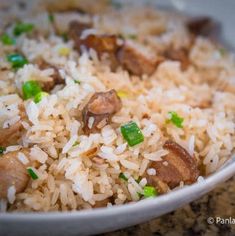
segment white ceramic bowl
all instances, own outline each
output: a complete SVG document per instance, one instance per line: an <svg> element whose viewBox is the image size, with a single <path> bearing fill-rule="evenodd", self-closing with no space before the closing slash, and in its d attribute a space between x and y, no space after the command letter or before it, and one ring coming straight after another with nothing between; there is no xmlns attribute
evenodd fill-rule
<svg viewBox="0 0 235 236"><path fill-rule="evenodd" d="M225 181L235 174L235 158L232 158L230 162L225 166L209 177L205 181L188 186L165 195L160 196L154 199L147 199L136 203L99 209L64 213L26 213L0 214L0 236L6 236L17 235L17 236L58 235L84 235L101 233L119 229L136 224L144 222L176 209L200 197L214 188L216 185ZM235 33L234 29L235 21L235 0L181 0L159 0L147 1L162 7L173 8L183 12L189 15L208 15L218 20L222 25L222 37L231 48L235 48Z"/></svg>

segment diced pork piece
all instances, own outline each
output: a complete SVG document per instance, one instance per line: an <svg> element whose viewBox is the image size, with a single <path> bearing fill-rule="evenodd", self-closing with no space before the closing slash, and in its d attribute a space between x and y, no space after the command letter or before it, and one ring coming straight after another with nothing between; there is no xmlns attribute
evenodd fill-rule
<svg viewBox="0 0 235 236"><path fill-rule="evenodd" d="M186 70L190 64L189 53L188 49L184 48L180 48L182 49L176 49L178 50L172 49L170 49L166 51L164 55L166 58L167 59L175 61L179 61L181 64L181 66L182 70Z"/></svg>
<svg viewBox="0 0 235 236"><path fill-rule="evenodd" d="M154 168L156 171L156 175L147 175L148 184L155 186L160 192L164 193L167 189L168 186L171 189L179 185L181 181L186 184L190 184L196 181L199 175L199 172L197 164L196 158L190 155L183 147L172 141L167 141L163 147L170 152L164 157L162 161L156 161L151 163L150 168Z"/></svg>
<svg viewBox="0 0 235 236"><path fill-rule="evenodd" d="M83 31L87 29L92 28L92 24L90 23L85 23L77 21L71 21L69 25L69 35L75 42L79 41Z"/></svg>
<svg viewBox="0 0 235 236"><path fill-rule="evenodd" d="M56 85L65 84L65 80L62 78L57 67L46 62L47 61L41 60L37 62L38 65L41 70L46 70L44 69L52 68L54 71L53 75L51 77L51 81L47 81L42 83L41 84L43 91L48 92L50 92Z"/></svg>
<svg viewBox="0 0 235 236"><path fill-rule="evenodd" d="M20 120L14 124L10 126L8 127L10 128L1 128L0 131L0 146L6 147L7 146L11 145L16 144L16 143L20 136L21 132L23 128L23 127Z"/></svg>
<svg viewBox="0 0 235 236"><path fill-rule="evenodd" d="M82 45L89 49L92 48L97 52L100 57L103 53L114 54L115 54L119 47L117 43L117 36L113 35L104 35L106 34L101 35L97 35L91 34L84 38L81 37L83 31L92 27L92 25L87 23L84 23L76 21L72 21L69 26L69 36L73 39L75 43L75 47L80 51Z"/></svg>
<svg viewBox="0 0 235 236"><path fill-rule="evenodd" d="M94 48L100 57L103 53L114 54L115 54L119 48L119 46L117 42L117 36L113 35L91 35L93 34L89 35L83 40L81 40L81 44L86 46L88 48Z"/></svg>
<svg viewBox="0 0 235 236"><path fill-rule="evenodd" d="M3 154L0 158L0 178L1 182L0 187L0 198L5 198L7 197L8 189L12 186L14 186L16 190L16 194L24 191L27 186L29 180L29 176L27 172L27 166L22 163L18 158L18 155L20 152L27 156L29 153L27 149L23 149L23 150L16 151L7 153L8 154Z"/></svg>
<svg viewBox="0 0 235 236"><path fill-rule="evenodd" d="M82 45L89 49L91 48L95 50L100 58L103 54L107 54L109 57L111 68L112 70L116 69L118 65L122 66L131 73L140 76L143 74L151 75L155 70L157 66L163 59L156 59L149 58L135 48L129 45L125 44L123 40L116 35L108 35L104 34L100 35L93 34L87 35L84 39L82 36L82 32L90 26L79 22L71 22L70 25L69 36L73 39L75 43L75 47L80 51Z"/></svg>
<svg viewBox="0 0 235 236"><path fill-rule="evenodd" d="M12 125L8 125L10 126L6 128L0 128L0 146L5 147L16 144L21 135L21 134L23 130L23 126L21 122L21 120L19 120L19 121ZM23 104L19 104L19 114L22 120L23 119L26 117L25 110Z"/></svg>
<svg viewBox="0 0 235 236"><path fill-rule="evenodd" d="M211 18L207 17L196 17L189 20L186 25L189 31L190 32L195 35L201 35L208 36L211 32L213 29L215 25Z"/></svg>
<svg viewBox="0 0 235 236"><path fill-rule="evenodd" d="M83 46L87 48L88 49L94 49L97 53L100 59L104 53L108 55L109 57L111 67L113 70L117 67L118 63L116 58L116 54L118 50L120 47L118 44L118 37L114 35L108 35L104 34L100 35L91 34L86 37L85 38L81 37L83 31L92 27L92 25L90 24L83 23L76 21L74 21L70 23L69 31L69 35L73 40L78 51L81 51L81 46Z"/></svg>
<svg viewBox="0 0 235 236"><path fill-rule="evenodd" d="M107 92L98 92L96 93L92 96L87 104L84 108L82 113L83 117L84 127L84 132L87 134L96 132L100 129L99 124L102 122L103 125L109 123L113 115L119 111L121 109L122 105L121 101L117 94L115 90L114 89Z"/></svg>
<svg viewBox="0 0 235 236"><path fill-rule="evenodd" d="M157 67L157 65L163 60L154 60L144 55L136 49L126 44L125 44L118 52L117 56L119 61L122 66L130 72L135 75L140 76L144 74L150 75L154 72Z"/></svg>

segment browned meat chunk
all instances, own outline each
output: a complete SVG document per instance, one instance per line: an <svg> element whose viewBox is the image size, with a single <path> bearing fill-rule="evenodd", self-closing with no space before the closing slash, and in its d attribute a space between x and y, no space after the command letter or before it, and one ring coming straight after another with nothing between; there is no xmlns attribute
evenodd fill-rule
<svg viewBox="0 0 235 236"><path fill-rule="evenodd" d="M122 66L130 72L135 75L141 76L143 74L151 75L155 70L157 67L157 65L162 61L160 60L154 60L147 57L133 48L125 44L118 52L117 56L119 61Z"/></svg>
<svg viewBox="0 0 235 236"><path fill-rule="evenodd" d="M179 185L182 180L185 184L190 184L196 181L199 175L199 172L197 166L197 162L195 158L191 156L185 149L176 143L172 141L168 141L162 146L170 152L164 157L162 161L151 162L150 168L154 168L156 171L156 175L152 176L153 175L147 175L148 183L156 187L161 192L165 192L168 187L173 188Z"/></svg>
<svg viewBox="0 0 235 236"><path fill-rule="evenodd" d="M41 70L46 70L44 69L52 68L54 70L54 74L51 77L51 81L44 82L41 84L43 91L48 92L50 92L56 85L65 84L65 81L61 76L59 72L57 67L48 63L43 60L41 60L37 62L38 65Z"/></svg>
<svg viewBox="0 0 235 236"><path fill-rule="evenodd" d="M0 128L0 146L7 147L7 146L16 144L17 142L20 137L23 130L23 126L21 122L21 120L19 120L19 121L12 125L7 128ZM22 120L23 118L24 120L26 113L25 115L25 110L23 104L20 104L19 107L19 114Z"/></svg>
<svg viewBox="0 0 235 236"><path fill-rule="evenodd" d="M4 128L0 129L0 146L6 147L7 146L11 145L16 144L18 139L19 139L21 132L23 128L23 127L20 120L18 122L8 128Z"/></svg>
<svg viewBox="0 0 235 236"><path fill-rule="evenodd" d="M83 44L87 49L93 48L98 54L100 57L103 53L114 54L115 54L119 47L117 43L117 36L113 35L104 35L106 34L100 35L94 35L92 34L81 40L81 36L83 31L92 27L92 25L87 23L84 23L76 21L72 21L69 26L69 36L74 40L76 48L80 51L80 48Z"/></svg>
<svg viewBox="0 0 235 236"><path fill-rule="evenodd" d="M132 47L128 45L123 42L118 44L118 36L114 35L92 35L94 34L88 35L85 39L81 39L81 33L90 26L86 24L81 23L77 22L71 22L70 25L69 36L73 39L75 43L75 47L80 51L82 45L89 49L91 48L95 50L100 58L104 53L108 55L112 70L116 69L118 65L121 65L127 70L131 73L139 76L143 74L151 75L155 70L157 66L162 60L154 60L147 57Z"/></svg>
<svg viewBox="0 0 235 236"><path fill-rule="evenodd" d="M117 36L113 35L88 35L85 39L81 41L81 44L86 46L88 48L94 48L100 57L103 53L114 54L115 54L119 48L119 46L117 43Z"/></svg>
<svg viewBox="0 0 235 236"><path fill-rule="evenodd" d="M113 70L116 68L118 63L116 59L116 55L117 51L120 47L117 42L118 37L114 35L88 35L85 39L81 39L81 35L84 30L92 27L92 25L90 24L82 23L77 21L73 21L70 23L69 30L69 36L74 40L75 44L75 46L79 52L81 50L81 46L85 46L88 49L94 49L97 53L100 59L104 53L108 54L111 66Z"/></svg>
<svg viewBox="0 0 235 236"><path fill-rule="evenodd" d="M27 157L28 153L28 152L25 148L24 150L11 152L6 154L3 154L0 158L0 177L1 181L0 188L0 198L6 198L9 187L14 186L16 190L16 194L24 191L27 186L29 180L29 176L27 172L27 168L18 158L19 151L20 152L24 153Z"/></svg>
<svg viewBox="0 0 235 236"><path fill-rule="evenodd" d="M104 124L101 126L103 126L108 123L114 114L118 112L121 108L122 104L120 99L117 94L115 90L111 90L107 92L99 92L94 94L84 108L82 113L83 117L84 127L84 131L86 134L97 132L100 128L100 123Z"/></svg>
<svg viewBox="0 0 235 236"><path fill-rule="evenodd" d="M211 32L214 27L214 23L211 18L207 17L195 17L187 22L187 27L189 31L190 32L195 35L201 35L208 36Z"/></svg>
<svg viewBox="0 0 235 236"><path fill-rule="evenodd" d="M78 39L79 41L80 39L80 38L82 34L83 31L92 27L92 24L90 23L85 23L77 21L71 21L69 25L69 35L76 43Z"/></svg>
<svg viewBox="0 0 235 236"><path fill-rule="evenodd" d="M188 49L184 48L182 48L177 50L173 49L170 49L166 51L164 55L166 58L167 59L175 61L179 61L181 64L181 66L182 70L186 70L190 64L189 53Z"/></svg>

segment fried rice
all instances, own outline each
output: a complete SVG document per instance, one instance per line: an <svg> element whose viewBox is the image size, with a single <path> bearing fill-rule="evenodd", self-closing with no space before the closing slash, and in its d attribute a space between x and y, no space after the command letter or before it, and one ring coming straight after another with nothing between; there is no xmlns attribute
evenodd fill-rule
<svg viewBox="0 0 235 236"><path fill-rule="evenodd" d="M149 196L148 187L154 191L150 197L159 195L198 181L215 172L225 164L234 153L235 143L234 123L235 117L235 56L208 35L189 30L189 17L148 6L138 6L119 4L108 1L93 4L77 1L74 7L47 5L14 5L8 8L2 8L1 35L6 35L15 42L7 44L3 37L0 44L0 144L2 152L0 159L0 211L65 211L108 207L141 200ZM115 36L115 46L121 51L126 44L133 50L122 51L118 58L106 49L101 53L99 47L92 46L85 40L92 36L95 40L100 37ZM103 98L112 90L119 107L114 109L113 99L108 105L113 109L112 114L105 113L105 119L91 111L88 105L95 99L103 99L100 106L111 98ZM36 81L46 93L38 100L34 97L26 98L24 88L28 81ZM76 39L70 34L71 22L76 22L87 26ZM134 124L140 139L133 146L130 140L127 124ZM13 68L13 61L8 58L14 53L22 55L28 61L21 66ZM16 27L19 22L33 25L32 29L16 33ZM3 162L14 156L13 166L5 167ZM181 172L190 172L185 182ZM168 172L169 176L163 176L163 169ZM6 190L3 185L4 180L8 183ZM175 160L178 164L172 164L170 160ZM19 182L26 178L24 185ZM97 45L91 40L91 45ZM153 60L158 62L152 65Z"/></svg>

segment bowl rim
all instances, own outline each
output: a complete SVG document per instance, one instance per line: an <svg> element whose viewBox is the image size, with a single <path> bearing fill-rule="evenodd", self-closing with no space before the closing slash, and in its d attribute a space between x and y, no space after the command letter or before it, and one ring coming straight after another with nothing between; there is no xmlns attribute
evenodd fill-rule
<svg viewBox="0 0 235 236"><path fill-rule="evenodd" d="M187 195L194 195L192 199L184 202L184 204L188 203L203 195L213 189L215 185L223 182L235 175L235 156L232 156L228 164L203 180L195 183L191 185L188 185L157 197L150 199L145 199L137 202L120 205L115 205L111 207L105 207L96 209L68 211L66 212L28 212L8 212L0 214L0 222L11 222L15 221L22 222L35 222L40 220L40 222L45 221L53 221L62 220L66 218L75 219L81 218L85 219L94 218L101 216L109 217L110 216L125 214L126 212L135 214L142 211L146 211L155 208L160 205L168 204L179 201Z"/></svg>
<svg viewBox="0 0 235 236"><path fill-rule="evenodd" d="M190 200L184 201L184 204L188 203L203 195L213 189L216 185L225 181L231 177L235 175L235 157L233 154L228 163L222 168L218 170L210 176L206 177L203 181L194 183L194 184L185 186L179 189L171 191L171 192L152 199L147 199L132 203L129 203L121 205L115 205L111 207L105 207L96 209L88 210L79 210L64 212L57 211L53 212L12 212L0 213L0 224L6 222L35 222L56 221L65 220L66 218L73 219L85 219L96 218L101 216L106 217L118 215L122 215L128 212L130 214L135 214L142 211L146 211L150 210L154 208L156 209L159 205L170 204L174 202L180 202L180 199L184 198L186 195L193 196ZM172 6L172 1L162 1L164 6ZM228 1L232 4L235 4L235 2ZM161 2L156 0L155 4ZM155 2L150 0L149 0L151 2ZM190 3L193 1L189 1ZM173 208L175 209L179 207Z"/></svg>

